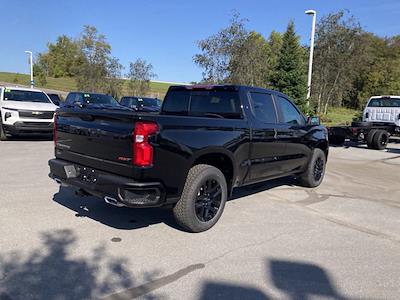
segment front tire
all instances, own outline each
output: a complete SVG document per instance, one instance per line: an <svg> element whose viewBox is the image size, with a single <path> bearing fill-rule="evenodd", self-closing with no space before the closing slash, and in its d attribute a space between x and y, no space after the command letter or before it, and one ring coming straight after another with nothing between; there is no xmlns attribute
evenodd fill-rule
<svg viewBox="0 0 400 300"><path fill-rule="evenodd" d="M367 146L369 149L373 149L375 148L374 145L373 140L374 142L374 137L377 131L378 130L373 129L372 131L371 129L367 135L366 142L367 142Z"/></svg>
<svg viewBox="0 0 400 300"><path fill-rule="evenodd" d="M313 149L313 153L308 165L306 171L299 176L299 181L303 186L312 188L320 185L324 177L326 166L326 156L324 152L318 148Z"/></svg>
<svg viewBox="0 0 400 300"><path fill-rule="evenodd" d="M5 141L7 140L7 136L4 130L1 121L0 124L0 141Z"/></svg>
<svg viewBox="0 0 400 300"><path fill-rule="evenodd" d="M192 167L189 171L181 197L173 209L173 213L178 224L190 232L200 232L208 230L215 225L221 216L227 199L227 185L225 177L220 170L212 166L203 164L199 164Z"/></svg>

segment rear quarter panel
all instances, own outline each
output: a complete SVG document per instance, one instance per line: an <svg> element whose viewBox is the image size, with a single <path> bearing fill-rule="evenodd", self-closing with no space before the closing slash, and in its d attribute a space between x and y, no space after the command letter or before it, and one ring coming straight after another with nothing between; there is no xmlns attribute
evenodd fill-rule
<svg viewBox="0 0 400 300"><path fill-rule="evenodd" d="M143 180L156 180L161 178L167 189L167 193L172 197L179 197L182 191L188 173L194 162L203 155L210 153L219 153L224 154L230 158L233 163L234 171L234 178L240 179L246 175L247 171L247 167L243 162L247 161L249 152L250 132L246 121L242 119L237 120L231 119L220 119L196 117L170 116L160 115L155 117L159 126L159 133L152 141L154 148L154 163L153 167L138 171L139 178Z"/></svg>

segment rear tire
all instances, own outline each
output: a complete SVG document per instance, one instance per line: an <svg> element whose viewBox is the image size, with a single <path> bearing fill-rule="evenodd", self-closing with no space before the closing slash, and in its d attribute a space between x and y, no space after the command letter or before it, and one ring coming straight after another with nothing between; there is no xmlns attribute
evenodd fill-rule
<svg viewBox="0 0 400 300"><path fill-rule="evenodd" d="M374 135L372 144L375 149L380 150L384 150L387 146L389 139L389 133L384 130L378 130Z"/></svg>
<svg viewBox="0 0 400 300"><path fill-rule="evenodd" d="M326 166L326 156L324 152L318 148L313 149L313 153L308 165L306 171L298 177L299 181L303 186L312 188L320 185L324 177Z"/></svg>
<svg viewBox="0 0 400 300"><path fill-rule="evenodd" d="M372 129L374 130L370 130L367 135L366 141L367 143L367 147L371 149L375 149L374 147L373 140L374 142L374 137L377 131L378 130Z"/></svg>
<svg viewBox="0 0 400 300"><path fill-rule="evenodd" d="M173 209L173 213L177 223L190 232L200 232L208 230L215 225L221 216L227 199L227 185L225 177L220 170L212 166L203 164L199 164L192 167L189 171L181 197Z"/></svg>

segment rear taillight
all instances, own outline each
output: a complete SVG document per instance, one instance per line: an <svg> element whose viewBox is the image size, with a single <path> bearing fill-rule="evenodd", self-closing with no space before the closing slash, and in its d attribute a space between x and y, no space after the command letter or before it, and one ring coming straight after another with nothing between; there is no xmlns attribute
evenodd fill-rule
<svg viewBox="0 0 400 300"><path fill-rule="evenodd" d="M145 122L137 122L135 125L133 140L133 164L140 167L147 167L153 165L153 146L148 142L149 137L157 132L158 128L157 123Z"/></svg>
<svg viewBox="0 0 400 300"><path fill-rule="evenodd" d="M53 138L54 144L56 147L57 141L57 131L58 127L57 114L55 111L53 118L54 119L53 128Z"/></svg>

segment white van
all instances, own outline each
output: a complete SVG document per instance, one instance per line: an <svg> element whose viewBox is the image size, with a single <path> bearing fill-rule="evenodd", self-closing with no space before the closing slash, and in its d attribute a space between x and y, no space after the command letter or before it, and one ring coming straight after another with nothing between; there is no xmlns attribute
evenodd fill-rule
<svg viewBox="0 0 400 300"><path fill-rule="evenodd" d="M375 96L370 98L364 110L363 115L363 121L367 122L380 123L389 123L397 126L398 128L400 125L400 96Z"/></svg>
<svg viewBox="0 0 400 300"><path fill-rule="evenodd" d="M56 109L58 108L43 91L29 88L11 87L0 87L0 140L6 140L9 135L32 134L52 134L54 121L53 116Z"/></svg>

